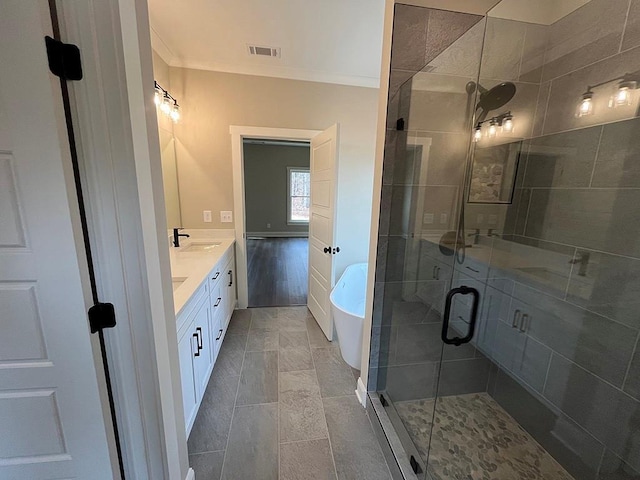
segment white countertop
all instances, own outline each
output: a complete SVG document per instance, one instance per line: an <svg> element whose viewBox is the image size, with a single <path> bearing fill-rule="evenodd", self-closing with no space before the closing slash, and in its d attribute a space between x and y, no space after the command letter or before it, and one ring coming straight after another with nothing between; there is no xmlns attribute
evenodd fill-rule
<svg viewBox="0 0 640 480"><path fill-rule="evenodd" d="M235 238L213 238L209 237L193 238L180 238L180 248L170 247L170 256L172 279L185 278L184 282L173 292L175 313L177 318L192 296L207 279L210 272L230 248L234 246ZM185 250L192 244L199 244L218 241L219 245L207 251L190 252Z"/></svg>

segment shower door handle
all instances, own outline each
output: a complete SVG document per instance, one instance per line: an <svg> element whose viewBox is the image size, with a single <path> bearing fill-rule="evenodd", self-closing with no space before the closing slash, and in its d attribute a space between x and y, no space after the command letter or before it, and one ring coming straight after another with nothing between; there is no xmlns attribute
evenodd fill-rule
<svg viewBox="0 0 640 480"><path fill-rule="evenodd" d="M449 291L446 298L446 299L441 338L444 343L457 346L470 342L472 339L474 334L479 302L479 293L477 289L465 286L460 286ZM448 335L449 320L451 312L451 307L453 299L458 294L463 295L467 295L471 294L473 297L473 302L469 324L468 331L465 337L457 337L449 338Z"/></svg>

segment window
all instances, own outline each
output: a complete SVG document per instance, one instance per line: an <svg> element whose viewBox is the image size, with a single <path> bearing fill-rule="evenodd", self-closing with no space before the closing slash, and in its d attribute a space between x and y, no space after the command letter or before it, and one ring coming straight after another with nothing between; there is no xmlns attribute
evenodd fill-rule
<svg viewBox="0 0 640 480"><path fill-rule="evenodd" d="M292 167L287 167L288 181L288 223L308 223L310 214L310 172L308 168Z"/></svg>

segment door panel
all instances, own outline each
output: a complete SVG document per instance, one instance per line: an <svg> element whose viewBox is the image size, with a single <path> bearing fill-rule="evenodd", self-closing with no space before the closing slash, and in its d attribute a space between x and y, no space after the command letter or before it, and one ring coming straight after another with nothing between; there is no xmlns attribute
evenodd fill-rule
<svg viewBox="0 0 640 480"><path fill-rule="evenodd" d="M335 281L334 274L334 256L331 249L336 247L335 242L335 214L339 129L337 123L311 140L311 150L310 168L311 176L311 206L309 230L309 284L308 307L327 338L331 341L333 333L333 325L329 303L329 296Z"/></svg>
<svg viewBox="0 0 640 480"><path fill-rule="evenodd" d="M43 36L50 34L51 25L47 1L3 1L0 10L0 120L0 426L0 479L68 479L72 478L113 479L115 473L107 438L111 428L103 411L86 312L89 306L88 279L63 111L59 81L49 73Z"/></svg>

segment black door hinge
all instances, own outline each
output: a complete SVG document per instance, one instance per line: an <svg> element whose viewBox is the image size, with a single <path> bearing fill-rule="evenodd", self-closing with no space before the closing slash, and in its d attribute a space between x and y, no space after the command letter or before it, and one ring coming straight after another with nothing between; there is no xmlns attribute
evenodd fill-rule
<svg viewBox="0 0 640 480"><path fill-rule="evenodd" d="M95 333L106 328L112 328L116 326L116 319L114 305L110 303L97 303L89 309L88 314L91 333Z"/></svg>
<svg viewBox="0 0 640 480"><path fill-rule="evenodd" d="M411 455L410 458L410 464L415 474L419 474L422 473L422 470L419 464L413 455Z"/></svg>
<svg viewBox="0 0 640 480"><path fill-rule="evenodd" d="M64 80L71 80L75 81L83 79L83 75L80 52L79 48L76 45L64 43L49 36L45 36L47 54L50 71L55 75Z"/></svg>

